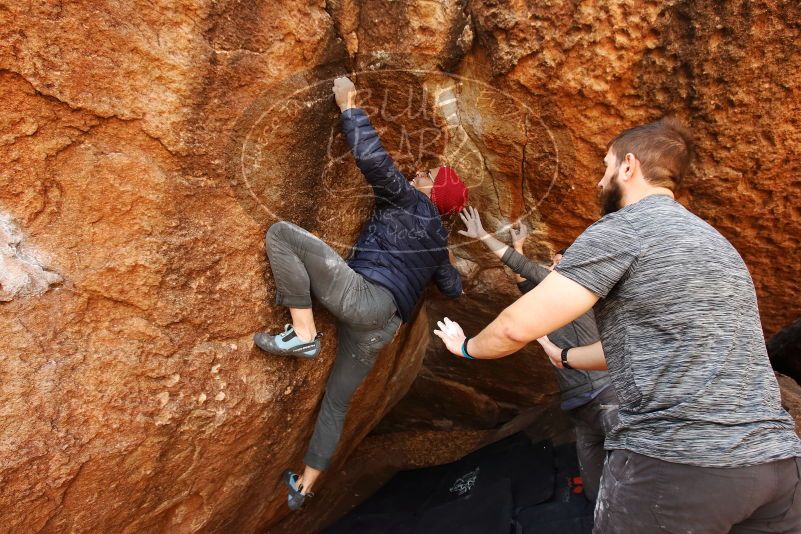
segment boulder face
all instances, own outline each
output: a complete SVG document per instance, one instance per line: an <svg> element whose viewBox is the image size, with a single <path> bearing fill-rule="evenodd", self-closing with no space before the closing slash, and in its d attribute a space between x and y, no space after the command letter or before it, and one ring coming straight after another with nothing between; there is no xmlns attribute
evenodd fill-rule
<svg viewBox="0 0 801 534"><path fill-rule="evenodd" d="M48 271L35 251L27 250L19 229L7 214L2 214L0 218L0 301L10 301L19 296L37 296L48 290L51 285L61 282L61 277L56 273Z"/></svg>
<svg viewBox="0 0 801 534"><path fill-rule="evenodd" d="M334 76L348 73L399 167L407 172L448 162L459 169L489 230L523 218L535 229L526 252L539 259L570 243L598 214L595 192L606 142L621 129L671 114L689 124L698 139L699 157L679 199L731 239L752 271L768 336L800 316L801 263L794 261L801 234L801 135L797 120L801 110L801 56L796 54L801 14L790 2L588 2L555 4L526 2L389 0L130 2L0 2L0 267L0 354L4 379L0 504L8 529L15 532L164 531L267 531L288 514L278 478L283 468L300 463L334 354L335 326L330 315L318 308L319 326L327 332L324 354L313 362L294 362L265 357L251 346L253 331L280 328L289 316L273 305L274 285L264 254L264 232L281 218L302 225L345 254L371 210L373 202L342 137L329 86ZM335 468L411 387L413 396L454 415L437 418L439 431L495 427L530 405L552 401L557 389L537 347L512 363L500 363L484 377L448 358L430 339L430 320L449 313L477 328L515 298L516 290L496 259L454 232L452 241L469 297L461 302L444 301L433 291L413 322L402 329L355 398ZM408 430L427 415L411 401L383 423L382 431Z"/></svg>

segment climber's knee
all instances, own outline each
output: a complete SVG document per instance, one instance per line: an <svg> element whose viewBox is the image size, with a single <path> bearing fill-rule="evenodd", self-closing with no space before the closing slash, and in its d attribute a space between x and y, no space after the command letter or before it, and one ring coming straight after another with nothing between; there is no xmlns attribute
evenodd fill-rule
<svg viewBox="0 0 801 534"><path fill-rule="evenodd" d="M310 241L320 241L315 236L303 228L287 221L278 221L270 226L266 234L265 240L268 247L271 245L279 242L286 243L295 248L300 247L309 247Z"/></svg>
<svg viewBox="0 0 801 534"><path fill-rule="evenodd" d="M266 236L266 241L268 245L272 242L279 240L286 234L283 233L295 226L293 224L286 221L278 221L270 226L267 231Z"/></svg>

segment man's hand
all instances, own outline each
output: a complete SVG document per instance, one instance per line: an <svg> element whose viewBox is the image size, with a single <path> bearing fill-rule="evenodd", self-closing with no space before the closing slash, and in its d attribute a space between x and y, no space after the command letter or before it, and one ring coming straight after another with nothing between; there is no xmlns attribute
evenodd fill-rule
<svg viewBox="0 0 801 534"><path fill-rule="evenodd" d="M529 229L524 221L519 221L519 229L515 230L514 226L510 227L510 231L513 244L513 246L517 251L522 253L523 245L525 241L529 234Z"/></svg>
<svg viewBox="0 0 801 534"><path fill-rule="evenodd" d="M346 77L339 77L334 80L334 82L332 90L334 94L336 102L342 112L351 108L356 107L356 88L352 81Z"/></svg>
<svg viewBox="0 0 801 534"><path fill-rule="evenodd" d="M603 349L601 342L599 341L589 345L570 348L568 355L568 363L572 369L592 371L590 370L606 370L607 366ZM551 342L546 335L537 339L547 354L551 362L556 368L563 369L564 367L561 357L561 353L563 349Z"/></svg>
<svg viewBox="0 0 801 534"><path fill-rule="evenodd" d="M449 351L455 355L462 356L461 348L466 336L459 324L445 317L443 321L437 321L438 330L434 330L434 334L440 337Z"/></svg>
<svg viewBox="0 0 801 534"><path fill-rule="evenodd" d="M459 214L459 215L466 227L466 230L459 230L458 233L474 239L482 239L489 235L483 228L478 211L472 207L465 207Z"/></svg>
<svg viewBox="0 0 801 534"><path fill-rule="evenodd" d="M552 364L556 367L561 369L563 366L561 359L561 353L562 349L554 344L549 339L547 335L536 339L540 344L548 356Z"/></svg>

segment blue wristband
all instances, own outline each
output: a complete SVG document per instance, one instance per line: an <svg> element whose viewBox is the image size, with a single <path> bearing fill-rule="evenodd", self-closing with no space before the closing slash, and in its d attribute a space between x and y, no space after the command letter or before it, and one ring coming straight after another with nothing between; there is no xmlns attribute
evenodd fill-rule
<svg viewBox="0 0 801 534"><path fill-rule="evenodd" d="M468 354L467 350L467 342L469 341L470 337L466 337L461 347L461 354L463 358L472 360L476 358L473 357Z"/></svg>

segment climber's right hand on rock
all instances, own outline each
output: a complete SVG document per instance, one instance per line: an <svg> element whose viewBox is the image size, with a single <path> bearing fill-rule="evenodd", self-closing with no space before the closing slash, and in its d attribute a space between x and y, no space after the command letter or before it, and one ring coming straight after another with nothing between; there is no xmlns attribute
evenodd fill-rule
<svg viewBox="0 0 801 534"><path fill-rule="evenodd" d="M343 76L335 79L332 90L334 94L336 102L342 112L351 108L356 107L356 89L354 83L348 78Z"/></svg>

